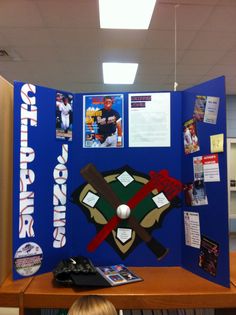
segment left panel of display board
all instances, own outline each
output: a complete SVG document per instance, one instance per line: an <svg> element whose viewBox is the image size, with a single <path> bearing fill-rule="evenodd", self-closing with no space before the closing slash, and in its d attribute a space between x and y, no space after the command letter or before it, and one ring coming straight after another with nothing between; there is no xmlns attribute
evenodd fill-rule
<svg viewBox="0 0 236 315"><path fill-rule="evenodd" d="M0 270L0 286L4 280L9 273L11 268L11 253L12 233L11 224L12 216L11 218L12 200L11 196L12 192L12 156L13 158L12 149L12 137L13 115L13 86L7 81L2 77L0 77L0 123L1 127L0 140L0 144L1 148L0 153L0 176L1 180L0 199Z"/></svg>
<svg viewBox="0 0 236 315"><path fill-rule="evenodd" d="M65 228L65 222L69 220L66 210L67 193L69 181L67 167L69 156L68 151L72 137L73 93L61 91L19 82L15 82L14 87L14 178L13 207L14 211L13 218L13 275L15 279L40 273L51 271L59 260L69 256L69 232Z"/></svg>

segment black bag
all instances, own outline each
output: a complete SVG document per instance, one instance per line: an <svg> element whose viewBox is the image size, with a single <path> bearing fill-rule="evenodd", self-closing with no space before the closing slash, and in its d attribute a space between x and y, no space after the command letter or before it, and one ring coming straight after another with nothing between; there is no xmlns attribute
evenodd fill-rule
<svg viewBox="0 0 236 315"><path fill-rule="evenodd" d="M111 286L107 282L97 271L91 260L86 257L82 256L77 256L75 257L71 257L67 259L60 261L59 263L53 271L54 281L58 284L65 286L103 286L101 287Z"/></svg>

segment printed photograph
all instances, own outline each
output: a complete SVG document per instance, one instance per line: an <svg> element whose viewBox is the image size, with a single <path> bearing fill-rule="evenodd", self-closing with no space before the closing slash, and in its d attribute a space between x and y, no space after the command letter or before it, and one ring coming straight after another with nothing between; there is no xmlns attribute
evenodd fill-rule
<svg viewBox="0 0 236 315"><path fill-rule="evenodd" d="M123 135L123 95L92 95L84 96L83 102L84 108L84 148L119 148L123 147L124 142Z"/></svg>
<svg viewBox="0 0 236 315"><path fill-rule="evenodd" d="M184 186L184 196L185 204L188 206L199 206L206 205L208 204L208 200L206 192L205 184L203 179L199 179L192 182L186 183Z"/></svg>
<svg viewBox="0 0 236 315"><path fill-rule="evenodd" d="M202 180L198 179L200 180L195 180L193 184L193 188L192 192L193 196L192 201L192 206L208 205L208 201L206 193L205 185L204 180Z"/></svg>
<svg viewBox="0 0 236 315"><path fill-rule="evenodd" d="M194 119L189 119L191 120L186 121L183 126L184 147L184 149L185 154L188 154L196 152L200 150L198 137L197 134L196 123Z"/></svg>
<svg viewBox="0 0 236 315"><path fill-rule="evenodd" d="M56 138L58 139L62 139L70 141L72 140L72 135L73 115L73 95L58 91L57 93L56 91L56 107L55 105L56 111Z"/></svg>
<svg viewBox="0 0 236 315"><path fill-rule="evenodd" d="M205 110L207 98L206 96L198 96L200 95L196 96L194 110L194 116L193 114L194 119L198 121L202 121L204 120Z"/></svg>
<svg viewBox="0 0 236 315"><path fill-rule="evenodd" d="M201 245L199 259L199 267L201 268L208 273L213 276L216 276L217 272L217 265L219 253L219 244L212 240L204 236L202 236L201 241Z"/></svg>

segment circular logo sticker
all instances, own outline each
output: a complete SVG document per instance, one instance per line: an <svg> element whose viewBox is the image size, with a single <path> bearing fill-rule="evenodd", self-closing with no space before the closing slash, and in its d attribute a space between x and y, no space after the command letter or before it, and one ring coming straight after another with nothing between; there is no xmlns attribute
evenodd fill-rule
<svg viewBox="0 0 236 315"><path fill-rule="evenodd" d="M43 256L42 250L39 245L33 242L29 242L21 245L16 252L14 258L14 262L15 268L17 273L23 276L30 276L36 273L39 269L41 267Z"/></svg>

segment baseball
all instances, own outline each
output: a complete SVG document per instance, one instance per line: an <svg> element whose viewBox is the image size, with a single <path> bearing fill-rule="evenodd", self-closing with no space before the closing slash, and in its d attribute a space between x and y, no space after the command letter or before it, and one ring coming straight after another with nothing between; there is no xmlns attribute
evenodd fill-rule
<svg viewBox="0 0 236 315"><path fill-rule="evenodd" d="M119 206L118 207L116 211L118 217L122 219L126 219L129 218L131 210L130 210L129 206L125 205L126 204L122 204Z"/></svg>

